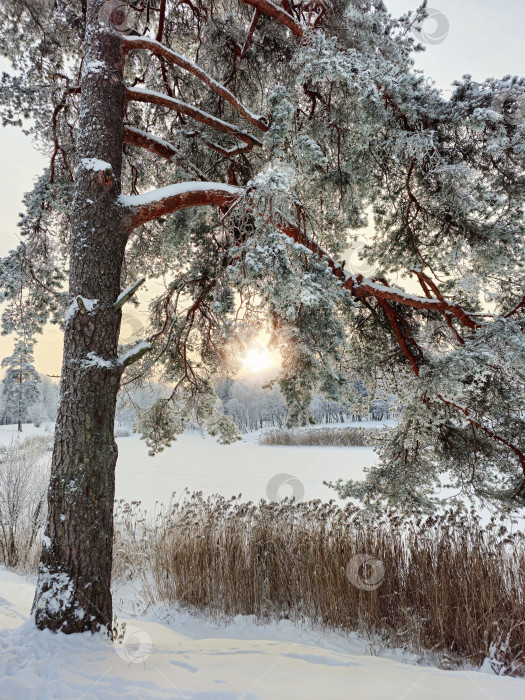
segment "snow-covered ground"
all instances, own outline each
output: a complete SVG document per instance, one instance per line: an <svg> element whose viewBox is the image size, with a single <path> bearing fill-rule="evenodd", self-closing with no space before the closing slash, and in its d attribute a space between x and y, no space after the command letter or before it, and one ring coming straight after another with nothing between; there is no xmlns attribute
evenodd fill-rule
<svg viewBox="0 0 525 700"><path fill-rule="evenodd" d="M262 498L268 499L267 487L270 481L280 475L287 475L279 489L279 498L295 494L298 499L301 495L306 500L317 498L326 501L337 496L334 491L323 485L324 480L361 477L364 467L374 464L378 458L371 448L262 446L257 443L258 434L243 435L243 440L232 445L218 445L215 439L195 433L185 433L169 448L154 457L148 456L146 444L135 436L117 438L119 455L116 473L116 497L127 501L140 500L147 509L153 507L156 501L166 503L174 491L178 499L186 487L190 492L202 491L204 496L219 494L226 497L242 495L242 500L258 501Z"/></svg>
<svg viewBox="0 0 525 700"><path fill-rule="evenodd" d="M342 636L299 628L287 621L266 625L256 625L251 618L238 617L228 626L215 624L187 613L158 609L139 619L120 619L127 624L122 644L112 643L101 636L81 635L68 636L36 631L28 617L34 586L33 581L0 569L0 699L5 700L137 700L158 699L183 700L383 700L524 700L525 681L471 671L445 671L417 664L417 658L398 652L371 648L368 642L355 635Z"/></svg>
<svg viewBox="0 0 525 700"><path fill-rule="evenodd" d="M55 698L97 700L166 698L192 700L319 700L323 699L412 700L454 699L469 700L524 700L525 681L494 676L487 665L486 673L473 671L444 671L418 663L416 656L382 648L356 635L340 635L295 626L289 621L264 625L239 616L229 625L211 623L202 617L170 609L155 609L140 617L130 617L131 611L140 607L130 586L113 592L118 621L127 623L123 644L113 644L103 637L55 635L37 632L28 618L34 590L34 577L22 577L0 568L0 700L50 700ZM304 489L303 498L333 499L334 493L322 484L323 480L361 476L363 468L374 463L376 457L370 448L263 447L257 444L257 433L232 446L220 446L211 438L188 432L162 454L149 458L144 442L136 436L118 438L117 498L141 501L146 508L168 502L173 491L179 499L185 489L226 496L242 494L243 500L268 498L268 484L279 485L279 498ZM19 438L12 426L1 426L0 445ZM49 434L44 427L25 426L21 438L33 434Z"/></svg>

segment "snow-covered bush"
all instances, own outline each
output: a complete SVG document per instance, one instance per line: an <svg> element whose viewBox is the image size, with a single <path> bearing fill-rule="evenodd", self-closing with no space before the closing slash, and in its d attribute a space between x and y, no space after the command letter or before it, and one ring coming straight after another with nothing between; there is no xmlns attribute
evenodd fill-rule
<svg viewBox="0 0 525 700"><path fill-rule="evenodd" d="M0 562L9 567L15 567L22 570L34 570L40 551L41 532L46 518L46 494L50 465L51 438L42 436L33 436L21 441L15 440L7 446L0 446Z"/></svg>

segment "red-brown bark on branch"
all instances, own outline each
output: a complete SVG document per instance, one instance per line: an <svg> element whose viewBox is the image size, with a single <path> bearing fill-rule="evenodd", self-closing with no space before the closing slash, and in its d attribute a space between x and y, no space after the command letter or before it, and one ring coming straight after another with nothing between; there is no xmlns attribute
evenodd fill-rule
<svg viewBox="0 0 525 700"><path fill-rule="evenodd" d="M480 326L459 305L447 302L444 298L438 299L419 297L407 294L403 291L367 280L360 275L354 277L346 275L342 268L322 247L312 240L297 226L290 222L279 222L278 226L281 232L307 248L314 254L325 260L336 277L342 280L343 285L354 297L363 298L372 297L379 301L395 302L405 306L426 310L451 313L465 326L474 329ZM191 206L203 206L214 205L220 207L231 207L244 191L238 188L218 183L204 183L194 183L198 189L173 194L169 197L158 199L156 207L148 209L146 213L135 212L131 220L131 229L143 223ZM123 198L130 201L134 198ZM193 183L184 183L189 186ZM167 191L170 187L163 189ZM140 196L135 199L139 201Z"/></svg>
<svg viewBox="0 0 525 700"><path fill-rule="evenodd" d="M268 0L242 0L244 4L247 4L276 19L289 29L291 30L293 34L299 38L302 38L304 34L304 30L301 24L298 22L281 7L278 6Z"/></svg>
<svg viewBox="0 0 525 700"><path fill-rule="evenodd" d="M329 254L313 241L301 230L292 224L286 224L281 228L282 232L291 237L295 241L305 246L315 254L325 259L336 276L343 280L344 287L350 291L353 296L363 298L372 297L398 303L403 305L426 310L451 313L464 325L473 329L479 327L479 323L472 319L459 305L450 303L443 299L430 299L407 294L400 290L373 282L364 278L360 275L353 277L345 274L340 264L332 259Z"/></svg>
<svg viewBox="0 0 525 700"><path fill-rule="evenodd" d="M378 299L377 301L383 310L389 322L398 343L403 353L408 360L415 375L419 376L420 369L418 360L413 353L405 335L400 327L396 313L388 301L384 299Z"/></svg>
<svg viewBox="0 0 525 700"><path fill-rule="evenodd" d="M167 160L171 160L178 155L177 149L169 143L164 140L156 138L144 132L133 127L126 126L124 129L124 144L133 145L144 149Z"/></svg>
<svg viewBox="0 0 525 700"><path fill-rule="evenodd" d="M359 275L355 277L347 276L340 265L320 246L309 238L299 227L289 222L280 222L279 227L281 232L307 248L314 254L325 260L336 277L342 280L344 287L356 298L374 297L385 312L403 352L409 361L416 375L419 375L419 364L401 331L397 332L389 316L396 317L390 306L390 302L395 302L405 306L427 310L452 313L463 325L473 329L479 326L459 305L447 302L444 298L432 299L413 296L396 289L367 280ZM170 196L161 197L160 193L155 202L136 207L131 218L131 229L143 223L191 206L206 206L213 205L223 208L232 206L244 190L229 185L196 182L193 190L188 182L188 191L180 192L171 192ZM170 187L162 189L169 191Z"/></svg>
<svg viewBox="0 0 525 700"><path fill-rule="evenodd" d="M129 210L128 232L145 223L187 208L205 206L230 207L237 199L242 190L236 187L220 183L206 182L189 182L165 187L146 194L135 196L121 195L118 202Z"/></svg>
<svg viewBox="0 0 525 700"><path fill-rule="evenodd" d="M190 117L195 120L243 142L244 146L227 149L204 138L207 145L224 155L231 156L251 151L254 144L261 145L260 141L250 134L233 125L175 98L152 91L144 90L137 88L127 88L125 98L129 101L134 101L161 106Z"/></svg>
<svg viewBox="0 0 525 700"><path fill-rule="evenodd" d="M196 178L203 181L209 180L202 171L174 146L170 142L143 131L131 126L125 126L123 143L129 145L142 148L160 157L172 162L176 161L183 164L185 169L192 172Z"/></svg>
<svg viewBox="0 0 525 700"><path fill-rule="evenodd" d="M254 33L261 13L259 9L256 8L253 15L252 20L249 27L247 37L241 50L238 56L241 60L245 57L247 52Z"/></svg>

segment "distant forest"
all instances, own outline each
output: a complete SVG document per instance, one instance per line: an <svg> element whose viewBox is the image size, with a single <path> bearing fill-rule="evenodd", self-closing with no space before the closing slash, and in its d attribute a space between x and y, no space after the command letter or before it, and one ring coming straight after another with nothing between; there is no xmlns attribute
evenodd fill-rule
<svg viewBox="0 0 525 700"><path fill-rule="evenodd" d="M288 410L277 383L271 383L276 377L276 370L268 370L252 376L234 379L223 377L216 381L215 390L221 402L221 411L233 418L241 431L246 432L264 428L285 427ZM356 387L359 397L358 405L351 409L319 396L315 396L310 407L313 419L318 424L342 423L354 421L383 420L397 417L400 409L395 395L387 395L383 398L372 397L368 388L357 382ZM159 398L168 394L167 388L160 384L149 385L120 394L117 409L116 420L121 425L133 425L137 408L148 408Z"/></svg>
<svg viewBox="0 0 525 700"><path fill-rule="evenodd" d="M242 433L259 429L285 426L288 410L277 383L269 384L277 377L274 369L247 377L234 379L223 377L216 382L215 388L221 403L221 411L233 417ZM353 410L319 396L315 396L310 407L314 422L320 424L329 424L371 420L385 420L397 417L400 408L396 399L393 395L373 399L368 388L357 382L356 387L359 397L358 405ZM149 383L143 386L120 392L116 415L116 426L125 426L131 429L138 409L147 409L159 398L169 394L167 387L160 383ZM59 391L58 384L45 375L40 375L37 400L27 408L25 421L38 426L47 422L54 422L58 403ZM2 425L17 423L17 416L8 410L2 385L0 385L0 412Z"/></svg>

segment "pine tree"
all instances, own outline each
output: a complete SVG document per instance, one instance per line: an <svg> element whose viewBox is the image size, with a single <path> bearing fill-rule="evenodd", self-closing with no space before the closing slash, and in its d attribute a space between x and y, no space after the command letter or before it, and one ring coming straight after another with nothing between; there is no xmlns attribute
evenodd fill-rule
<svg viewBox="0 0 525 700"><path fill-rule="evenodd" d="M525 491L524 222L525 80L509 76L477 83L465 75L447 100L412 64L417 45L409 29L418 17L391 18L381 0L338 0L275 4L269 0L119 3L108 0L16 0L1 7L0 49L18 72L1 77L0 110L5 124L34 120L31 130L50 155L50 164L25 202L20 247L2 262L1 275L8 305L3 328L15 327L21 293L36 334L48 318L64 324L64 356L45 541L34 608L38 626L72 632L111 627L112 515L116 453L113 432L118 387L160 373L174 389L138 421L152 452L168 444L193 419L224 441L236 439L235 427L219 413L212 380L219 369L232 364L249 330L267 322L284 358L279 382L293 424L308 424L313 393L349 406L359 400L354 377L384 393L395 391L404 409L401 423L380 442L381 463L363 483L340 485L343 494L362 497L369 505L433 506L435 484L443 472L456 487L509 505L522 504ZM122 309L145 279L163 280L166 288L152 300L145 339L130 348L117 346ZM364 249L375 275L349 274L340 261L349 242L348 232L364 226L371 207L377 232ZM422 291L414 295L389 282L393 276L412 277ZM66 269L70 278L67 300L62 287Z"/></svg>
<svg viewBox="0 0 525 700"><path fill-rule="evenodd" d="M33 349L32 344L26 341L22 336L16 339L13 354L2 360L2 367L7 368L3 381L3 389L6 411L10 417L18 423L18 431L22 433L22 424L27 417L28 409L39 399L39 376L33 365Z"/></svg>

